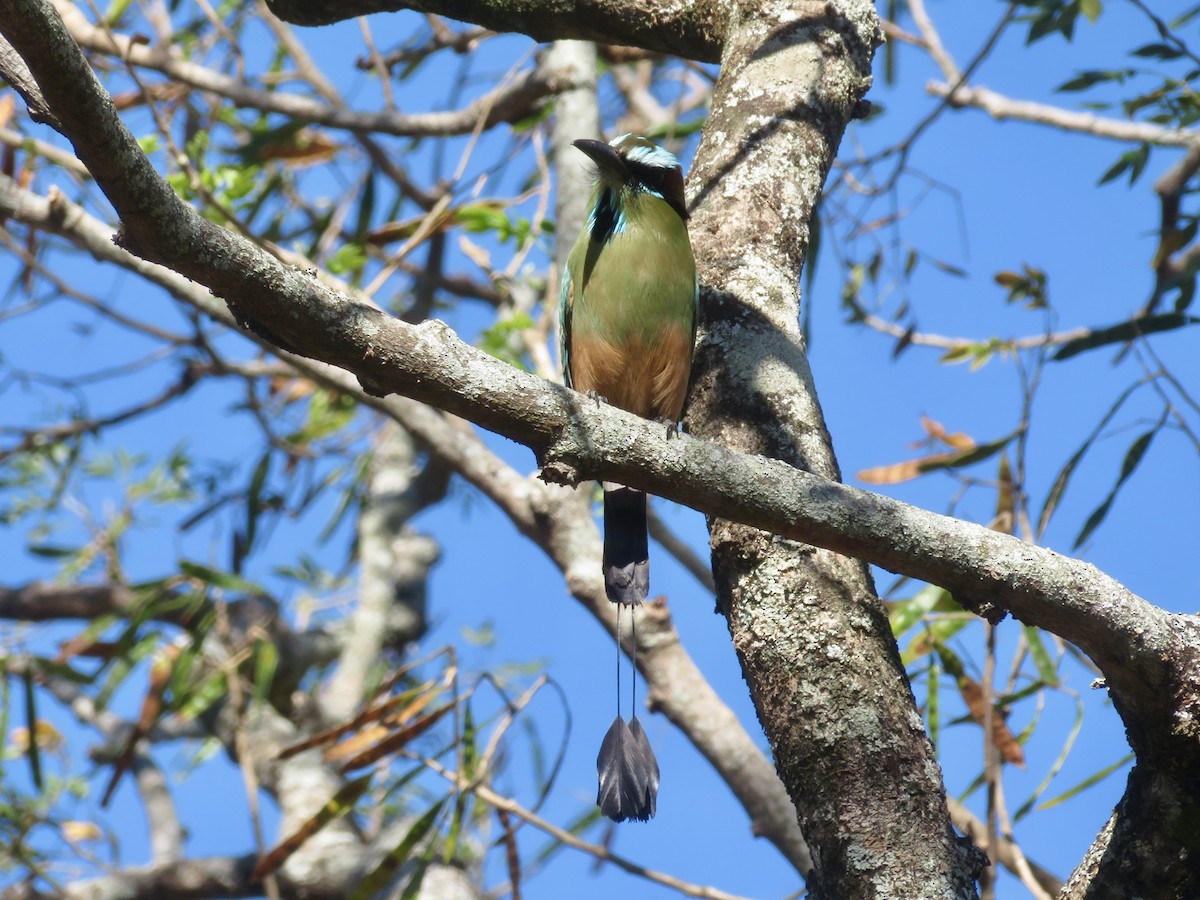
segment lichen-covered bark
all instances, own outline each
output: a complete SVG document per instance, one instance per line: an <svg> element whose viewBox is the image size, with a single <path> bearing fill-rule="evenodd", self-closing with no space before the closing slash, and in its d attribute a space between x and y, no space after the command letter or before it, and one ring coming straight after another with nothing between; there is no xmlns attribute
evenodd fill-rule
<svg viewBox="0 0 1200 900"><path fill-rule="evenodd" d="M799 335L799 274L808 242L808 222L846 124L869 84L870 59L881 35L870 3L744 3L732 21L711 113L691 176L697 202L691 231L702 274L704 334L687 422L689 430L726 446L777 458L833 480L839 477ZM809 884L813 897L973 897L978 858L951 831L938 765L913 700L884 612L864 563L718 518L709 518L711 542L721 608L781 775L793 798L815 863Z"/></svg>
<svg viewBox="0 0 1200 900"><path fill-rule="evenodd" d="M1061 896L1065 900L1106 900L1113 897L1186 898L1196 897L1200 888L1200 848L1197 844L1200 827L1200 773L1193 762L1181 772L1164 775L1160 768L1139 764L1131 771L1125 794L1099 837L1075 871Z"/></svg>
<svg viewBox="0 0 1200 900"><path fill-rule="evenodd" d="M725 0L541 0L337 0L268 0L268 6L280 19L300 25L322 25L373 13L410 9L467 21L500 31L521 32L541 41L575 39L634 46L713 63L720 57L723 26L728 18Z"/></svg>

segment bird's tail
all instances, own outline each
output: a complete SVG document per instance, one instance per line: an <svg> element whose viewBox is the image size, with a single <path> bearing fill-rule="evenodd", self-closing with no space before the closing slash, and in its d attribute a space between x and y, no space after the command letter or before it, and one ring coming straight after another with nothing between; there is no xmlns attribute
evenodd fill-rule
<svg viewBox="0 0 1200 900"><path fill-rule="evenodd" d="M604 493L604 519L603 574L608 599L615 603L632 606L640 605L648 596L649 574L646 495L642 492L606 483Z"/></svg>

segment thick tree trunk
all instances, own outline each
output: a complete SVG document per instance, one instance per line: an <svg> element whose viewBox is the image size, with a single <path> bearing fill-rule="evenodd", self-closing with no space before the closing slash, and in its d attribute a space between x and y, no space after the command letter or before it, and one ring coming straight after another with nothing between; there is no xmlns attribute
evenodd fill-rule
<svg viewBox="0 0 1200 900"><path fill-rule="evenodd" d="M687 423L689 430L728 447L780 459L833 480L839 477L799 335L799 275L808 241L808 223L842 135L870 81L870 62L881 33L870 3L745 3L729 28L721 73L691 181L697 202L691 230L701 274L704 331ZM864 563L721 519L709 518L718 600L781 775L795 803L815 863L809 884L813 897L973 897L981 855L955 836L947 814L940 772L868 571Z"/></svg>

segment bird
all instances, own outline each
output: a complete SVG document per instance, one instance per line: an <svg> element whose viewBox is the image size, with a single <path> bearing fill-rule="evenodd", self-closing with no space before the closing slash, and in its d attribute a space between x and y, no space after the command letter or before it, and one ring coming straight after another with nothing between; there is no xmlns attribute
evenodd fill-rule
<svg viewBox="0 0 1200 900"><path fill-rule="evenodd" d="M587 220L568 256L561 287L560 330L564 381L568 386L643 417L667 423L672 430L678 428L689 386L698 314L698 287L696 267L688 233L682 169L675 155L644 137L627 132L607 143L587 138L572 143L596 164L596 180L589 202ZM621 716L619 655L618 651L617 716L604 738L597 759L598 807L612 821L646 821L656 814L660 769L642 725L634 714L628 723ZM604 483L602 571L607 598L618 606L618 635L621 608L641 606L650 593L646 494L625 486ZM630 644L636 654L636 635Z"/></svg>
<svg viewBox="0 0 1200 900"><path fill-rule="evenodd" d="M626 133L608 143L584 138L572 143L596 163L596 181L589 203L587 220L568 256L561 287L561 354L566 385L635 414L677 426L689 386L697 318L698 287L695 263L686 224L688 219L681 166L674 155L642 136ZM603 577L609 601L635 607L645 601L650 587L645 493L606 483L604 493Z"/></svg>

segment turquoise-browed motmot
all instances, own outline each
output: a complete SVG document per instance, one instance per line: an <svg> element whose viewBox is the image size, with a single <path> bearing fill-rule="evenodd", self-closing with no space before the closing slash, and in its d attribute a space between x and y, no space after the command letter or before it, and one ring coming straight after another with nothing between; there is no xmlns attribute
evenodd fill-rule
<svg viewBox="0 0 1200 900"><path fill-rule="evenodd" d="M597 163L597 182L591 198L588 219L569 256L562 284L562 358L567 385L646 418L678 423L689 383L696 322L697 285L695 265L687 232L682 172L675 156L642 137L626 133L609 143L580 139L573 144ZM603 572L608 599L624 605L639 605L648 595L648 557L645 495L628 488L605 486Z"/></svg>
<svg viewBox="0 0 1200 900"><path fill-rule="evenodd" d="M640 416L677 425L683 409L690 377L697 313L696 269L688 235L682 171L676 157L644 137L626 133L607 144L597 140L577 140L573 144L597 164L597 178L586 223L569 255L561 286L561 348L566 384ZM649 579L646 497L642 492L609 483L604 484L603 577L608 598L619 605L638 606L648 597ZM658 782L658 765L636 715L628 725L621 718L617 718L604 741L598 761L600 781L598 804L609 818L645 820L654 815Z"/></svg>

